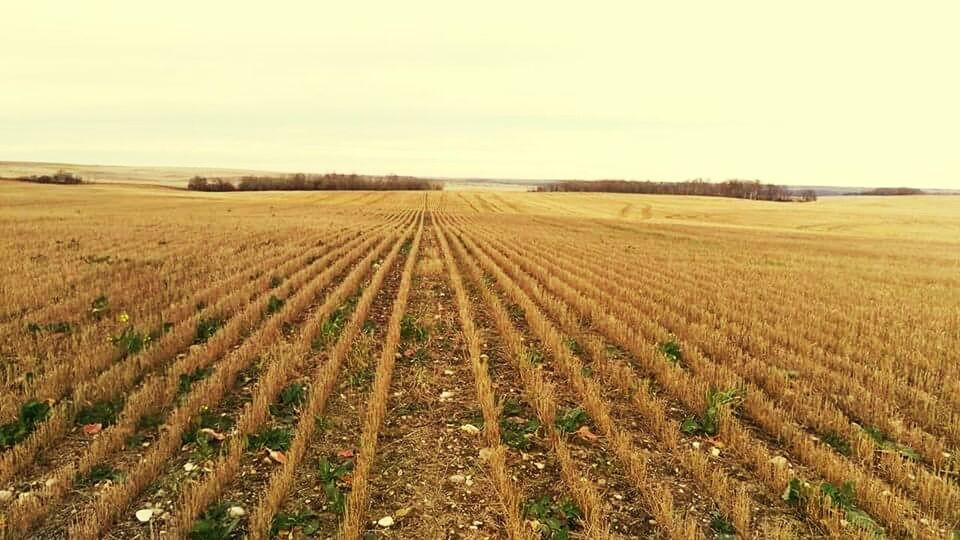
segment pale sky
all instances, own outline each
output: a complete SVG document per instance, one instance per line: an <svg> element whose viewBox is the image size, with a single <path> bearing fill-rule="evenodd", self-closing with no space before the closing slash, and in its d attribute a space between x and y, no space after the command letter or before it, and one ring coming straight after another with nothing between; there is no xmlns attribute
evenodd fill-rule
<svg viewBox="0 0 960 540"><path fill-rule="evenodd" d="M163 1L4 1L0 39L0 159L110 164L212 166L318 172L392 173L431 176L524 178L757 179L773 183L960 188L960 2L828 1L685 2L443 1Z"/></svg>

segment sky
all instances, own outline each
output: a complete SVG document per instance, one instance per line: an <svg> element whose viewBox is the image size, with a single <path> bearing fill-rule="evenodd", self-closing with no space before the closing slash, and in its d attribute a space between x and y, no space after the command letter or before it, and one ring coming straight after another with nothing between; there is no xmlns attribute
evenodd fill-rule
<svg viewBox="0 0 960 540"><path fill-rule="evenodd" d="M960 2L828 1L602 1L325 1L167 0L163 2L35 0L5 3L0 41L0 159L98 164L208 166L274 170L487 178L757 179L778 184L960 188L960 31Z"/></svg>

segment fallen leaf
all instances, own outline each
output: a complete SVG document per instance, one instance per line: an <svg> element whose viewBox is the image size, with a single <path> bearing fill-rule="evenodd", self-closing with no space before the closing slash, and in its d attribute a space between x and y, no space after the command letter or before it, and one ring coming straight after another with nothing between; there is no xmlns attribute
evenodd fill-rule
<svg viewBox="0 0 960 540"><path fill-rule="evenodd" d="M345 449L339 450L336 454L338 458L344 458L342 459L350 458L354 457L354 452L353 450L348 448L349 449Z"/></svg>
<svg viewBox="0 0 960 540"><path fill-rule="evenodd" d="M90 435L95 435L102 431L102 427L103 427L101 423L93 423L91 424L87 424L83 425L82 429L85 434Z"/></svg>
<svg viewBox="0 0 960 540"><path fill-rule="evenodd" d="M584 425L579 428L575 433L583 440L589 442L594 442L598 440L598 436L592 433L588 426Z"/></svg>
<svg viewBox="0 0 960 540"><path fill-rule="evenodd" d="M274 461L281 464L286 464L287 459L284 453L280 451L276 451L268 448L267 451L269 457Z"/></svg>
<svg viewBox="0 0 960 540"><path fill-rule="evenodd" d="M198 431L204 433L208 435L214 439L218 441L223 441L226 437L222 434L210 428L203 428Z"/></svg>

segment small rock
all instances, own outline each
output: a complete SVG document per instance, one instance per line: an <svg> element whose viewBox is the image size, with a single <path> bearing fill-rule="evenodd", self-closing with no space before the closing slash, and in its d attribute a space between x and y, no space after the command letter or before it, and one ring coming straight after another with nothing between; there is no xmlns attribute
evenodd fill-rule
<svg viewBox="0 0 960 540"><path fill-rule="evenodd" d="M444 391L439 396L441 400L448 399L452 398L454 395L454 393L450 391Z"/></svg>
<svg viewBox="0 0 960 540"><path fill-rule="evenodd" d="M191 472L197 469L197 465L194 464L190 462L189 462L185 464L184 463L183 469L187 472Z"/></svg>
<svg viewBox="0 0 960 540"><path fill-rule="evenodd" d="M466 480L465 476L459 474L455 474L453 475L452 475L448 478L451 483L458 484L462 483Z"/></svg>
<svg viewBox="0 0 960 540"><path fill-rule="evenodd" d="M228 509L228 515L233 518L243 517L246 513L242 507L238 506L233 506Z"/></svg>
<svg viewBox="0 0 960 540"><path fill-rule="evenodd" d="M390 516L386 516L381 518L376 522L379 526L384 528L388 528L394 525L394 518Z"/></svg>
<svg viewBox="0 0 960 540"><path fill-rule="evenodd" d="M543 470L545 469L545 465L544 463L536 462L534 464L537 469L539 470Z"/></svg>
<svg viewBox="0 0 960 540"><path fill-rule="evenodd" d="M698 441L694 441L693 443L692 441L692 447L695 449L699 449L701 445L702 444Z"/></svg>
<svg viewBox="0 0 960 540"><path fill-rule="evenodd" d="M717 457L721 454L721 450L719 448L715 447L714 447L712 448L711 448L710 452L713 457Z"/></svg>
<svg viewBox="0 0 960 540"><path fill-rule="evenodd" d="M775 456L769 460L770 463L777 467L781 468L787 466L788 460L783 456Z"/></svg>
<svg viewBox="0 0 960 540"><path fill-rule="evenodd" d="M443 371L443 374L446 375L451 376L449 375L454 375L454 371L448 369Z"/></svg>
<svg viewBox="0 0 960 540"><path fill-rule="evenodd" d="M623 500L623 495L619 494L614 494L613 497L617 500Z"/></svg>
<svg viewBox="0 0 960 540"><path fill-rule="evenodd" d="M475 435L481 432L479 428L471 424L464 424L459 428L463 431L471 435Z"/></svg>
<svg viewBox="0 0 960 540"><path fill-rule="evenodd" d="M143 509L136 511L135 516L138 521L142 523L149 522L153 515L153 510L148 508L147 509Z"/></svg>
<svg viewBox="0 0 960 540"><path fill-rule="evenodd" d="M13 499L13 492L8 490L0 490L0 502L7 502Z"/></svg>

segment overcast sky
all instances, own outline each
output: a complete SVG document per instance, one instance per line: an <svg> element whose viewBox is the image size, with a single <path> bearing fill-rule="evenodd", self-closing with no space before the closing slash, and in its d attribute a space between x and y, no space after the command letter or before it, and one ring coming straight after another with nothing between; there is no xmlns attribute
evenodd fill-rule
<svg viewBox="0 0 960 540"><path fill-rule="evenodd" d="M786 184L960 187L960 2L810 1L703 2L423 1L163 1L33 1L4 3L0 39L0 159L115 164L215 166L289 170L512 178L755 179Z"/></svg>

